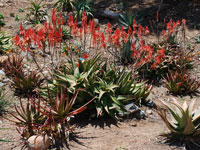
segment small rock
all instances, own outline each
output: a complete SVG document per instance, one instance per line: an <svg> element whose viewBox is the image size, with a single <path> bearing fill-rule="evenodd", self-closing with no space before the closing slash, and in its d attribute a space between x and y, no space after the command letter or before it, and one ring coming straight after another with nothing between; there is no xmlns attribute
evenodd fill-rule
<svg viewBox="0 0 200 150"><path fill-rule="evenodd" d="M5 83L9 81L9 80L10 79L6 78L4 79L3 79L2 83Z"/></svg>
<svg viewBox="0 0 200 150"><path fill-rule="evenodd" d="M4 4L2 3L0 3L0 7L4 7Z"/></svg>
<svg viewBox="0 0 200 150"><path fill-rule="evenodd" d="M5 84L1 82L0 83L0 87L3 87Z"/></svg>
<svg viewBox="0 0 200 150"><path fill-rule="evenodd" d="M95 26L96 28L99 24L99 21L96 17L94 20Z"/></svg>
<svg viewBox="0 0 200 150"><path fill-rule="evenodd" d="M37 24L34 28L36 32L40 31L41 29L44 30L44 25L40 24Z"/></svg>
<svg viewBox="0 0 200 150"><path fill-rule="evenodd" d="M152 110L146 110L146 113L150 115L151 113L152 115Z"/></svg>
<svg viewBox="0 0 200 150"><path fill-rule="evenodd" d="M104 10L102 14L102 15L111 19L118 19L119 17L119 13L114 13L110 11L106 10Z"/></svg>
<svg viewBox="0 0 200 150"><path fill-rule="evenodd" d="M7 0L6 3L11 3L11 0Z"/></svg>
<svg viewBox="0 0 200 150"><path fill-rule="evenodd" d="M134 122L134 123L129 124L129 126L131 126L136 127L137 125L138 124Z"/></svg>
<svg viewBox="0 0 200 150"><path fill-rule="evenodd" d="M30 54L28 52L24 51L22 52L21 53L22 58L23 57L28 57L26 56L30 57Z"/></svg>
<svg viewBox="0 0 200 150"><path fill-rule="evenodd" d="M44 71L43 73L46 77L49 73L49 71Z"/></svg>
<svg viewBox="0 0 200 150"><path fill-rule="evenodd" d="M27 142L28 148L30 150L47 150L50 144L50 140L48 136L46 134L45 136L41 135L34 135L30 137Z"/></svg>
<svg viewBox="0 0 200 150"><path fill-rule="evenodd" d="M4 63L8 58L8 56L0 56L0 63Z"/></svg>
<svg viewBox="0 0 200 150"><path fill-rule="evenodd" d="M5 76L5 72L2 70L0 70L0 81L4 80Z"/></svg>

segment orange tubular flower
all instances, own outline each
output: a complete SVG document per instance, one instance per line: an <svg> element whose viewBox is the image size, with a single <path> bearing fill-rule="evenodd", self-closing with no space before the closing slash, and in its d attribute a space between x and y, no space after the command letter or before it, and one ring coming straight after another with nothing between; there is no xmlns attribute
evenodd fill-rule
<svg viewBox="0 0 200 150"><path fill-rule="evenodd" d="M145 31L145 35L148 35L149 33L150 32L148 27L146 25Z"/></svg>
<svg viewBox="0 0 200 150"><path fill-rule="evenodd" d="M134 18L133 23L133 28L134 30L137 26L136 20Z"/></svg>
<svg viewBox="0 0 200 150"><path fill-rule="evenodd" d="M88 57L87 53L86 55L85 53L83 56L84 59L87 59Z"/></svg>
<svg viewBox="0 0 200 150"><path fill-rule="evenodd" d="M113 33L112 32L111 24L108 22L106 32L109 34Z"/></svg>
<svg viewBox="0 0 200 150"><path fill-rule="evenodd" d="M73 26L73 17L71 12L69 15L68 24L69 28L70 26L70 30Z"/></svg>
<svg viewBox="0 0 200 150"><path fill-rule="evenodd" d="M51 20L53 24L56 24L56 18L57 20L56 15L55 9L53 9L51 17Z"/></svg>
<svg viewBox="0 0 200 150"><path fill-rule="evenodd" d="M77 21L76 19L73 25L72 32L72 33L75 37L78 33L78 30Z"/></svg>
<svg viewBox="0 0 200 150"><path fill-rule="evenodd" d="M65 22L65 20L63 16L61 23L63 25Z"/></svg>
<svg viewBox="0 0 200 150"><path fill-rule="evenodd" d="M131 35L132 34L132 30L130 26L129 25L128 34Z"/></svg>
<svg viewBox="0 0 200 150"><path fill-rule="evenodd" d="M17 47L19 44L20 38L17 34L14 39L14 43Z"/></svg>
<svg viewBox="0 0 200 150"><path fill-rule="evenodd" d="M164 30L162 30L162 35L165 36L166 35L166 31Z"/></svg>
<svg viewBox="0 0 200 150"><path fill-rule="evenodd" d="M84 30L84 34L87 33L87 18L85 10L84 12L83 10L82 17L81 25Z"/></svg>
<svg viewBox="0 0 200 150"><path fill-rule="evenodd" d="M117 28L115 31L114 35L112 37L112 41L114 45L120 45L120 39L121 37L120 30Z"/></svg>
<svg viewBox="0 0 200 150"><path fill-rule="evenodd" d="M103 33L101 33L101 47L106 48L106 46L105 37Z"/></svg>
<svg viewBox="0 0 200 150"><path fill-rule="evenodd" d="M94 20L93 18L91 22L91 19L89 22L90 30L90 34L94 34L93 33L95 29L95 25Z"/></svg>
<svg viewBox="0 0 200 150"><path fill-rule="evenodd" d="M19 33L22 37L25 33L25 31L21 23L20 26Z"/></svg>
<svg viewBox="0 0 200 150"><path fill-rule="evenodd" d="M186 25L186 21L183 17L182 22L185 26Z"/></svg>
<svg viewBox="0 0 200 150"><path fill-rule="evenodd" d="M161 49L157 51L159 53L157 54L163 57L164 57L165 53L165 49Z"/></svg>

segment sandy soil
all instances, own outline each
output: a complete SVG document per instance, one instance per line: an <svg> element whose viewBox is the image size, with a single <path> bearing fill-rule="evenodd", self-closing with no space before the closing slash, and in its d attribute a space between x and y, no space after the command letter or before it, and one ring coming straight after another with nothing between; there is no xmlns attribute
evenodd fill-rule
<svg viewBox="0 0 200 150"><path fill-rule="evenodd" d="M92 120L89 122L86 120L80 120L80 125L74 132L78 134L75 140L71 140L69 148L72 150L89 150L87 149L96 150L173 150L184 150L185 148L179 145L170 146L170 145L165 143L165 140L161 137L159 135L164 132L168 131L166 127L163 123L154 109L143 107L142 110L150 110L150 113L147 113L147 117L146 120L136 120L134 119L116 123L116 122L111 119L104 119ZM13 13L23 20L25 16L25 12L21 13L19 12L19 8L25 8L29 3L25 0L15 0L11 1L5 0L1 0L0 3L4 4L0 8L0 12L4 14L6 26L2 29L8 31L9 35L14 35L18 29L21 20L19 22L15 21L15 18L9 16ZM19 135L15 129L15 126L5 119L0 119L0 128L4 128L0 132L0 139L9 140L13 142L0 142L0 150L18 150L22 147ZM153 11L157 9L159 4L154 1L149 1L145 0L139 4L140 1L135 1L131 0L130 3L134 9L138 8L147 10L150 9ZM168 101L172 96L168 94L166 89L162 87L156 87L153 89L152 100L159 103L160 99ZM194 26L188 26L188 38L191 39L200 33ZM192 98L189 95L185 97L178 97L178 99L183 100L191 101ZM197 97L192 97L198 99L195 107L199 107L200 101L199 96L195 96ZM189 14L183 13L183 18L189 18ZM170 11L166 10L160 14L169 13L169 17L170 15ZM195 10L200 8L199 5L195 6ZM147 15L146 18L152 17L152 12L151 15ZM10 106L9 110L13 110L13 106ZM112 7L113 4L111 3L108 7ZM193 22L192 18L189 22ZM196 45L197 49L200 45ZM12 101L17 102L17 99ZM96 2L103 1L104 0L100 0ZM194 43L194 40L191 41Z"/></svg>

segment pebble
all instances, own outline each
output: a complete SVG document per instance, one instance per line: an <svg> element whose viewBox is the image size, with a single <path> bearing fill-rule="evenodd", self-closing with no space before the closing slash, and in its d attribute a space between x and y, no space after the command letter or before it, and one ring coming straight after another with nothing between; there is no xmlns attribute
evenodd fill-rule
<svg viewBox="0 0 200 150"><path fill-rule="evenodd" d="M0 7L4 7L4 4L2 3L0 3Z"/></svg>
<svg viewBox="0 0 200 150"><path fill-rule="evenodd" d="M0 81L3 81L5 78L5 72L2 70L0 70Z"/></svg>
<svg viewBox="0 0 200 150"><path fill-rule="evenodd" d="M146 113L150 115L151 113L152 115L152 110L146 110Z"/></svg>
<svg viewBox="0 0 200 150"><path fill-rule="evenodd" d="M27 144L29 150L47 150L50 144L50 140L48 136L46 134L45 136L41 135L34 135L32 136L28 139Z"/></svg>
<svg viewBox="0 0 200 150"><path fill-rule="evenodd" d="M44 71L43 73L46 77L49 73L49 71Z"/></svg>
<svg viewBox="0 0 200 150"><path fill-rule="evenodd" d="M0 83L0 87L3 87L5 84L1 82Z"/></svg>
<svg viewBox="0 0 200 150"><path fill-rule="evenodd" d="M96 17L94 20L95 26L96 28L99 24L99 21Z"/></svg>

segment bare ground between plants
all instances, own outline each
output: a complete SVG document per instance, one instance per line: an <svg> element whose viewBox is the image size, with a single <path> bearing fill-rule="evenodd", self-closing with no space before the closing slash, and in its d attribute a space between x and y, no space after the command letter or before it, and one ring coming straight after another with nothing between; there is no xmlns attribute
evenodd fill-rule
<svg viewBox="0 0 200 150"><path fill-rule="evenodd" d="M163 138L159 136L162 132L167 132L167 129L156 112L157 111L144 107L142 109L147 112L146 110L150 110L150 112L148 111L146 120L134 120L134 119L122 122L119 122L116 124L110 119L103 120L101 119L91 121L87 124L75 130L75 133L78 133L76 138L76 134L70 143L69 148L72 150L89 150L87 149L96 150L172 150L170 149L179 150L184 150L184 147L179 145L171 146L169 144L165 144ZM0 131L0 139L9 140L12 142L0 142L0 150L16 150L21 149L22 145L19 135L16 130L14 125L13 125L8 121L4 119L0 119L0 128L4 129ZM0 12L4 13L6 24L6 30L12 35L17 31L19 26L19 22L16 22L14 18L10 17L10 13L14 13L18 15L23 17L24 14L18 12L19 8L24 8L27 6L28 2L24 0L15 0L9 4L3 1L4 7L0 8ZM160 99L167 100L173 96L169 95L168 96L165 88L159 88L155 87L153 90L152 99L157 103ZM188 38L192 38L196 36L199 32L198 30L191 29L187 31L189 33ZM179 99L190 101L192 98L188 96ZM198 107L200 103L200 99L196 95L197 100L196 107ZM85 120L80 120L80 122L85 122ZM7 88L8 92L12 89ZM197 45L198 50L199 45ZM13 109L11 105L11 110Z"/></svg>
<svg viewBox="0 0 200 150"><path fill-rule="evenodd" d="M85 120L79 120L78 128L73 132L75 133L70 136L69 149L74 150L85 150L89 149L94 150L156 150L154 149L163 150L184 150L184 145L172 145L165 143L164 137L159 136L163 133L168 131L165 125L158 115L156 110L145 107L140 108L147 113L147 118L139 120L133 119L125 120L122 122L117 122L117 123L113 120L108 118L106 119L92 119L91 121ZM12 142L1 142L0 146L2 150L20 150L24 144L20 144L21 142L19 135L16 130L14 125L10 122L2 118L0 124L0 128L3 128L5 130L0 130L0 139L9 140ZM166 88L158 87L160 88L154 87L151 97L155 102L159 103L159 99L160 100L170 101L173 96L167 94ZM191 96L185 96L177 98L181 101L182 100L191 101ZM199 95L192 98L193 99L197 99L196 107L198 107L200 103ZM11 110L14 108L10 108Z"/></svg>

